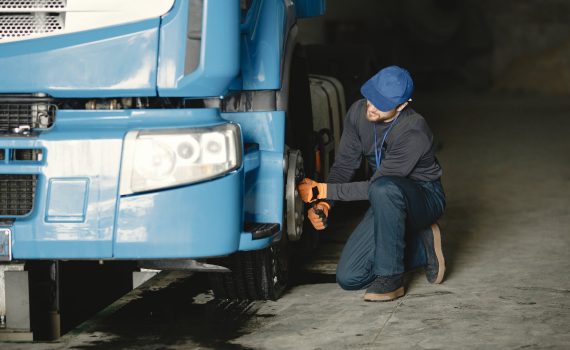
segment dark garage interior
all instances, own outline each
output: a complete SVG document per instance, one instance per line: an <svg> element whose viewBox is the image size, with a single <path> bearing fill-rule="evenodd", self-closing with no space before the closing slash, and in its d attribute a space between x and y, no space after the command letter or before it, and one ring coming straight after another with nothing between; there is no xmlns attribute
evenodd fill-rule
<svg viewBox="0 0 570 350"><path fill-rule="evenodd" d="M279 301L214 301L204 275L185 272L164 272L123 297L55 342L0 344L1 349L424 349L565 349L570 347L570 4L568 0L400 0L328 0L326 16L299 20L299 34L310 73L335 77L344 85L347 108L360 97L360 86L381 68L395 64L409 69L416 87L411 106L427 120L435 136L436 155L443 168L442 182L447 196L446 212L439 222L443 233L448 272L444 284L431 286L420 269L405 276L406 296L390 303L363 303L361 291L344 291L335 283L335 269L342 247L368 207L368 202L340 203L331 212L329 227L319 234L319 247L299 254L291 277L292 284Z"/></svg>

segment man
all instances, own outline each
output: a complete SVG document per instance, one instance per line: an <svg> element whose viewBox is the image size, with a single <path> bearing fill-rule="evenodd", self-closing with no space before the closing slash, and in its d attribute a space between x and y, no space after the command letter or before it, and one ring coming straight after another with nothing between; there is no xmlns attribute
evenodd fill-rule
<svg viewBox="0 0 570 350"><path fill-rule="evenodd" d="M370 208L345 245L337 269L337 281L343 289L352 290L367 288L364 299L368 301L391 301L404 295L402 276L404 271L424 265L429 283L442 283L445 271L445 261L442 249L441 234L436 222L444 211L445 197L440 180L442 170L433 152L433 136L424 118L409 107L414 85L411 77L405 69L395 66L391 66L381 70L361 87L361 93L365 98L354 103L347 113L339 149L329 175L328 183L318 183L310 179L304 179L298 186L299 194L304 201L312 204L307 216L317 230L325 229L324 220L328 217L333 201L369 200ZM363 154L374 171L369 181L350 182L355 172L360 166Z"/></svg>

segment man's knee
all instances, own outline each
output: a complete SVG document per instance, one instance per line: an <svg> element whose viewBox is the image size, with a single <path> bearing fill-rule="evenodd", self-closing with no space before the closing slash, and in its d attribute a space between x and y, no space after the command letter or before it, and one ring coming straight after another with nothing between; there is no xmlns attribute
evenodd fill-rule
<svg viewBox="0 0 570 350"><path fill-rule="evenodd" d="M394 201L403 202L404 194L401 188L397 183L397 179L390 177L382 177L372 182L369 188L368 194L370 202L373 205L377 203L386 203L386 201Z"/></svg>
<svg viewBox="0 0 570 350"><path fill-rule="evenodd" d="M347 290L358 290L362 288L360 284L352 277L350 276L340 275L337 273L336 279L338 284L342 289Z"/></svg>
<svg viewBox="0 0 570 350"><path fill-rule="evenodd" d="M336 276L336 280L340 287L345 290L357 290L361 289L365 286L367 281L365 281L361 278L360 278L351 271L345 270L341 268L337 268Z"/></svg>

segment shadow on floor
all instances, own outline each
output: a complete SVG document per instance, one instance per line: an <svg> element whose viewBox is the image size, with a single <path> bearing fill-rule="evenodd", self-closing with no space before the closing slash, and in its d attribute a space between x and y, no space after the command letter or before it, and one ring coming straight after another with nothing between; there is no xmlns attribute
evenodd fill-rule
<svg viewBox="0 0 570 350"><path fill-rule="evenodd" d="M157 348L164 349L186 347L190 348L245 349L241 346L229 342L249 332L242 327L257 317L265 317L261 315L256 315L257 307L256 303L247 301L237 302L214 300L207 290L207 275L198 274L189 278L181 279L163 289L157 290L150 289L141 295L142 297L129 303L95 328L89 330L95 340L84 345L72 346L71 349L132 349Z"/></svg>

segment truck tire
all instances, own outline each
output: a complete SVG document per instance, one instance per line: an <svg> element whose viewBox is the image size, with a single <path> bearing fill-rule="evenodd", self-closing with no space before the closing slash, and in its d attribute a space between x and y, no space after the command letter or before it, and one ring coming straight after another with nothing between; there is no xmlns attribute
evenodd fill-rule
<svg viewBox="0 0 570 350"><path fill-rule="evenodd" d="M211 260L213 264L224 266L230 269L232 273L209 273L210 286L216 298L221 299L244 300L276 300L283 294L288 282L290 263L290 246L285 219L284 217L281 239L267 248L256 251L239 252L225 258ZM305 174L309 177L315 177L315 154L316 140L313 129L310 89L306 58L303 47L297 46L293 54L291 65L288 102L285 131L285 142L287 147L300 151L303 157ZM301 241L296 242L296 251L299 245L315 247L318 241L318 233L313 230L312 226L304 223L304 233L301 237Z"/></svg>
<svg viewBox="0 0 570 350"><path fill-rule="evenodd" d="M239 252L228 257L219 259L213 263L227 267L233 272L229 273L209 273L210 286L216 299L248 300L276 300L281 296L287 285L289 269L289 253L287 235L288 234L284 233L281 240L267 248L257 251Z"/></svg>
<svg viewBox="0 0 570 350"><path fill-rule="evenodd" d="M286 143L290 148L300 150L303 156L305 176L321 182L316 166L316 157L315 152L319 147L318 134L314 132L313 115L309 74L309 69L307 57L306 46L297 45L293 54L291 63L288 108L286 122ZM297 261L301 260L304 256L311 256L318 247L320 234L313 227L307 218L303 225L303 233L299 241L293 242L294 246L292 253L294 259ZM306 205L305 212L308 208Z"/></svg>

